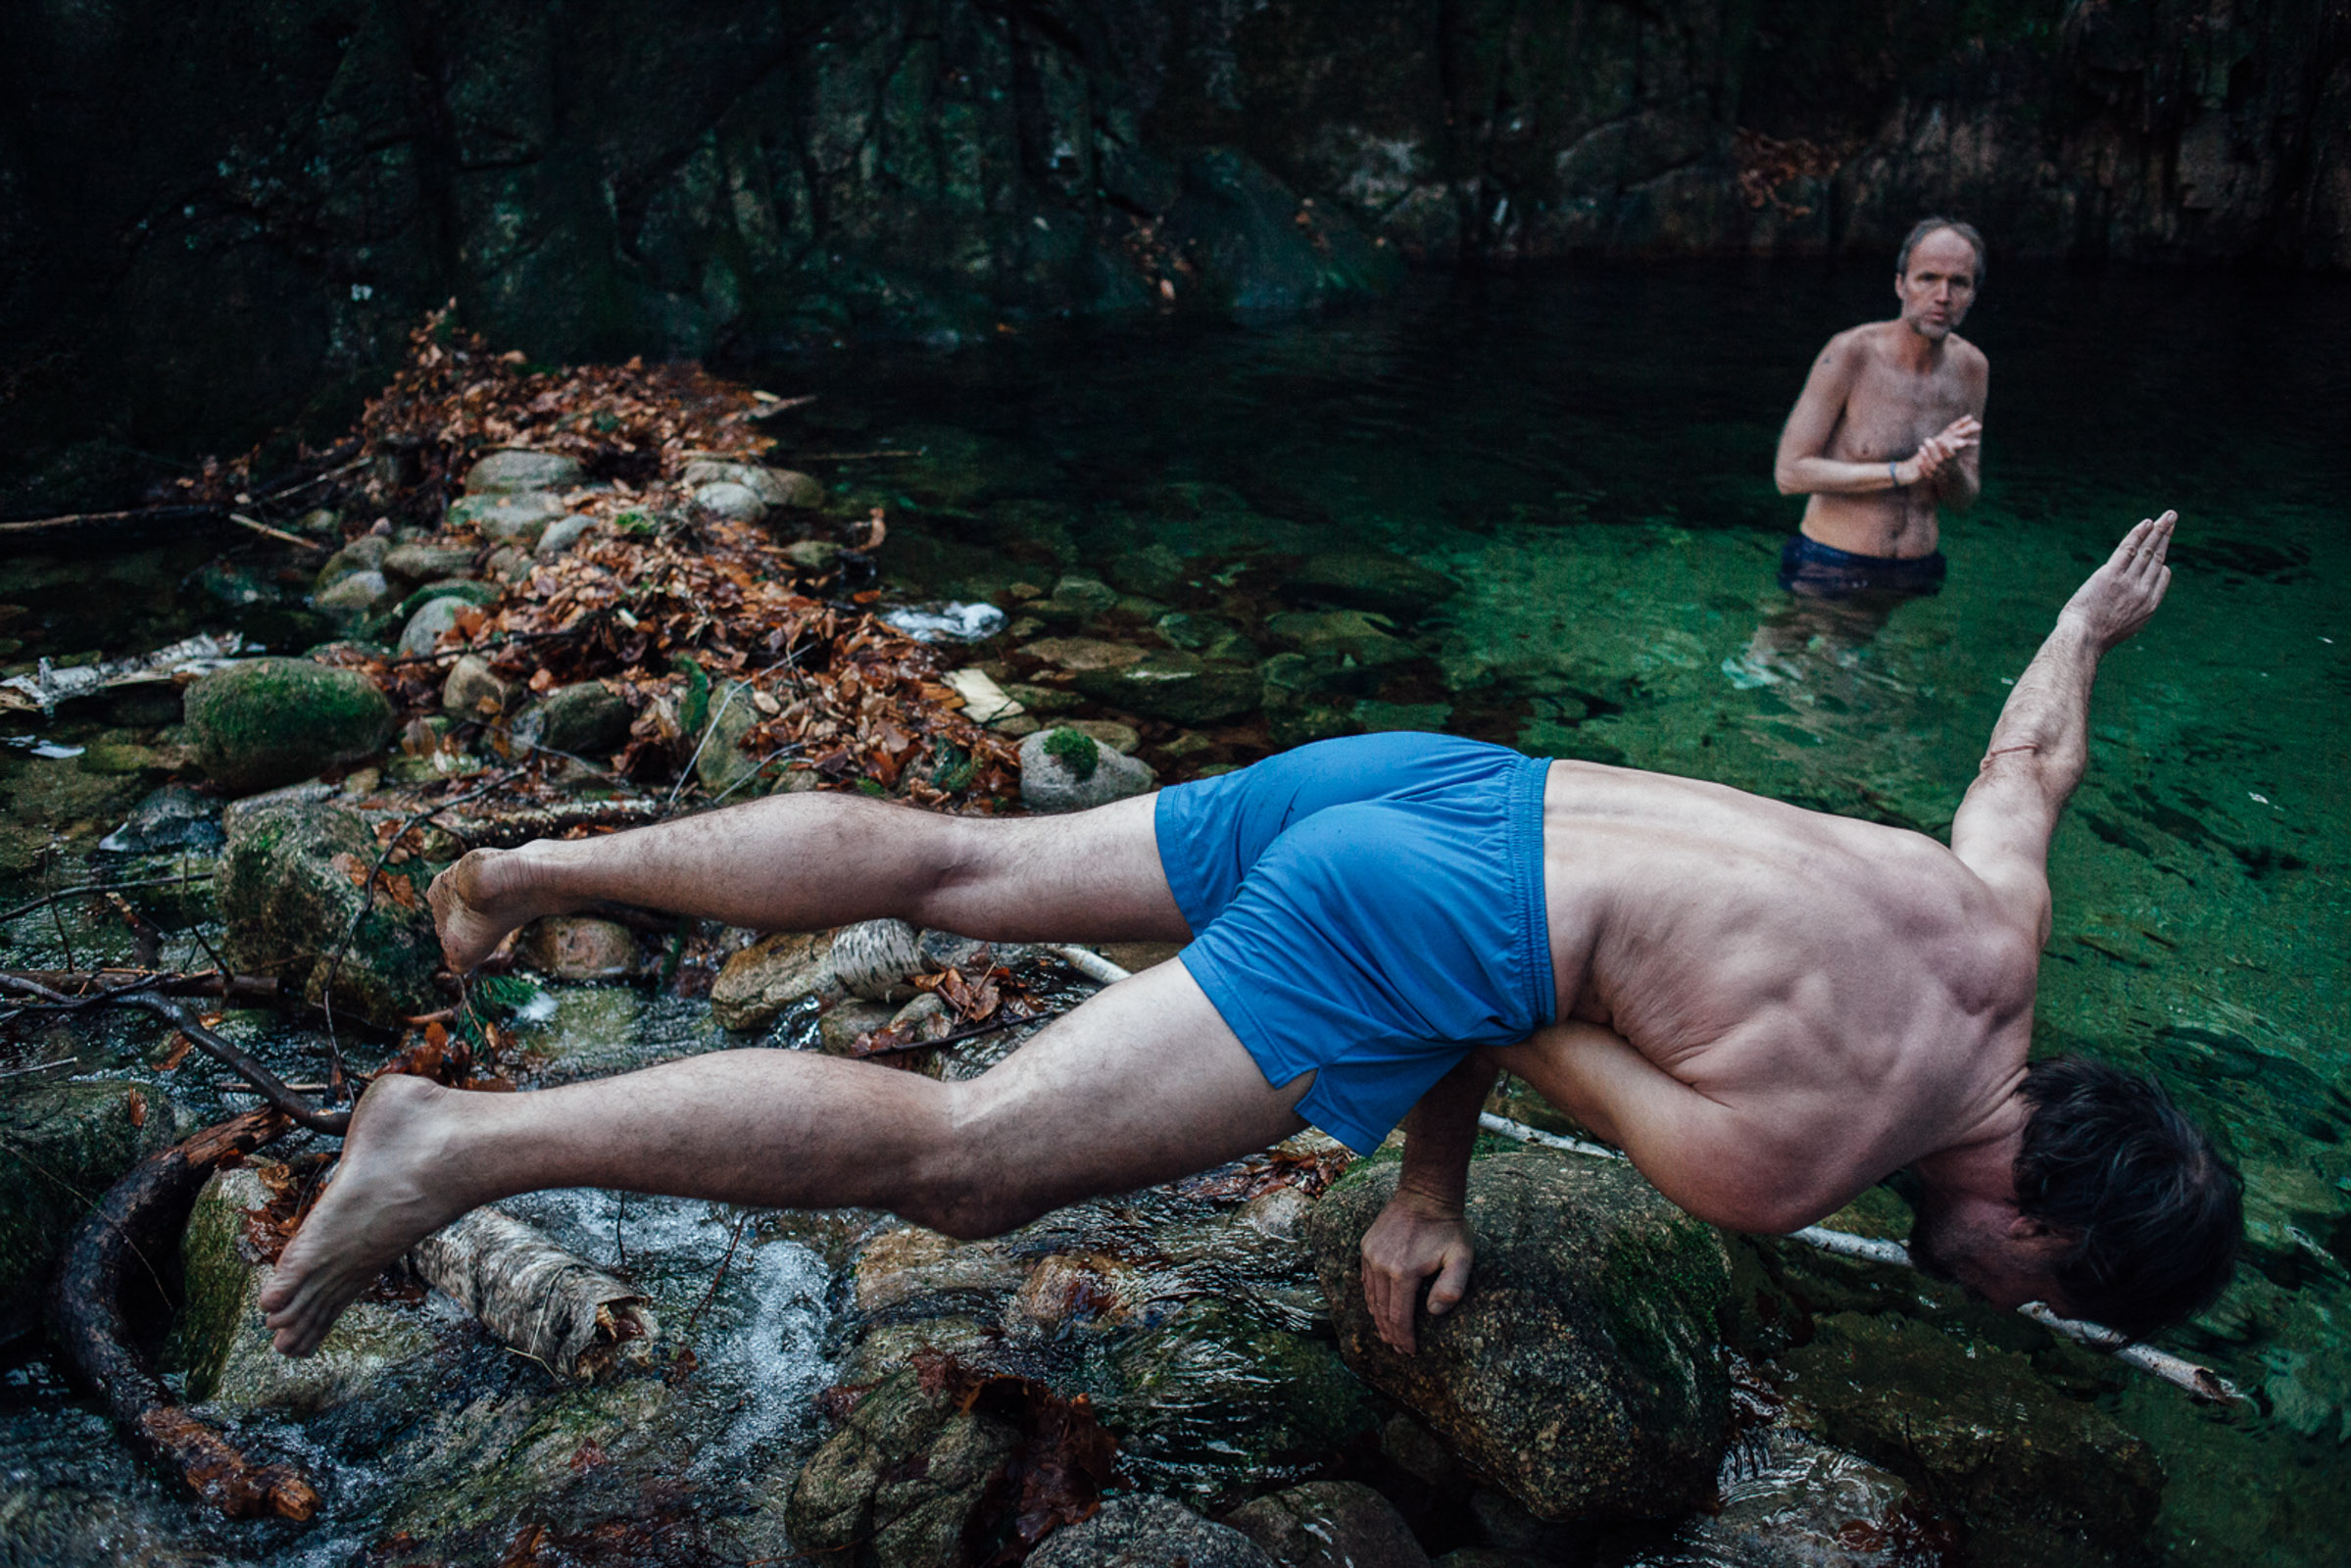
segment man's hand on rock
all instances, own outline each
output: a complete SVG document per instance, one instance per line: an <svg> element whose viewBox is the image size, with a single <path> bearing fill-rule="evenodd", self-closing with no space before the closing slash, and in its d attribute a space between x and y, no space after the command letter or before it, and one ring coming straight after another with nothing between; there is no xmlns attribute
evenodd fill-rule
<svg viewBox="0 0 2351 1568"><path fill-rule="evenodd" d="M1979 444L1982 424L1974 416L1961 416L1935 436L1928 438L1910 458L1895 465L1895 477L1903 486L1916 484L1932 478L1962 452Z"/></svg>
<svg viewBox="0 0 2351 1568"><path fill-rule="evenodd" d="M1446 1205L1400 1188L1365 1234L1361 1247L1366 1302L1381 1340L1402 1354L1415 1352L1414 1319L1422 1281L1437 1275L1427 1299L1432 1316L1449 1311L1465 1295L1473 1254L1472 1240L1459 1206Z"/></svg>

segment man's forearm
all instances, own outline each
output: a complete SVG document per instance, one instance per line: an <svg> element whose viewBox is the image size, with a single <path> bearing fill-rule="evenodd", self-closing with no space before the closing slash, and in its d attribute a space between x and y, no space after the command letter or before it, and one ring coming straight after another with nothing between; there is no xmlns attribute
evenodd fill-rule
<svg viewBox="0 0 2351 1568"><path fill-rule="evenodd" d="M1897 464L1891 462L1854 463L1817 457L1798 458L1783 465L1775 478L1782 494L1856 494L1881 493L1902 487Z"/></svg>
<svg viewBox="0 0 2351 1568"><path fill-rule="evenodd" d="M1473 1054L1465 1057L1422 1097L1404 1121L1405 1145L1397 1197L1409 1197L1431 1206L1457 1213L1465 1202L1467 1167L1478 1132L1478 1118L1499 1071Z"/></svg>
<svg viewBox="0 0 2351 1568"><path fill-rule="evenodd" d="M2062 613L2056 626L2018 680L1996 723L1983 764L1987 769L2004 757L2030 758L2054 805L2060 805L2080 782L2086 763L2089 701L2102 650L2088 630Z"/></svg>

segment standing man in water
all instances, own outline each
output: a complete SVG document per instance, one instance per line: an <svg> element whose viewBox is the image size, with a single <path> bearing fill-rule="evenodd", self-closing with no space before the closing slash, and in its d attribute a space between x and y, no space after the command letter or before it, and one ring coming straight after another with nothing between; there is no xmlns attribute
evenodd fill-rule
<svg viewBox="0 0 2351 1568"><path fill-rule="evenodd" d="M1858 594L1907 596L1936 593L1946 568L1938 547L1939 509L1971 506L1979 492L1979 441L1989 374L1985 356L1956 333L1984 281L1984 241L1974 226L1936 217L1921 220L1904 240L1897 257L1898 317L1841 331L1821 352L1783 431L1774 465L1780 493L1809 497L1798 534L1788 541L1782 558L1781 586L1799 595L1837 601Z"/></svg>

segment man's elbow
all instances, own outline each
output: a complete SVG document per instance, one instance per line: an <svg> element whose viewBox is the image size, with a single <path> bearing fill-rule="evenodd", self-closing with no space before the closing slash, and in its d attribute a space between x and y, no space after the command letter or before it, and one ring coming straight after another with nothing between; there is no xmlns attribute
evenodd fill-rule
<svg viewBox="0 0 2351 1568"><path fill-rule="evenodd" d="M1804 492L1800 478L1792 465L1782 464L1775 466L1774 479L1779 495L1791 496Z"/></svg>

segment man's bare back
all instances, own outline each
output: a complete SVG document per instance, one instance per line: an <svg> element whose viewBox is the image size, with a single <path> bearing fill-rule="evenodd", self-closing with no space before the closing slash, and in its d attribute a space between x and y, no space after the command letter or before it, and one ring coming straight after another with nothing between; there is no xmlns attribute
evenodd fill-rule
<svg viewBox="0 0 2351 1568"><path fill-rule="evenodd" d="M1420 1283L1440 1273L1431 1310L1458 1299L1470 1266L1459 1200L1478 1110L1498 1067L1518 1072L1626 1152L1668 1197L1718 1224L1780 1231L1819 1216L1906 1160L1922 1177L1954 1272L1993 1300L2059 1299L2048 1267L2068 1243L2020 1209L2013 1179L2027 1110L2016 1093L2048 898L2042 867L2049 829L2084 764L2088 691L2099 658L2151 614L2165 588L2171 517L2139 525L2081 591L2014 690L1945 850L1921 836L1812 813L1709 784L1582 764L1552 764L1524 799L1543 826L1527 834L1529 921L1545 917L1561 1023L1478 1051L1456 1043L1413 1088L1398 1194L1364 1242L1366 1289L1384 1335L1408 1349ZM993 1235L1079 1198L1158 1183L1235 1158L1301 1128L1300 1103L1356 1060L1276 1075L1182 961L1110 986L976 1080L952 1084L804 1052L747 1050L687 1058L619 1077L519 1095L459 1095L414 1079L378 1079L358 1106L337 1177L286 1250L262 1301L282 1351L307 1354L378 1268L470 1206L548 1186L602 1186L771 1206L878 1206L956 1236ZM527 920L608 898L760 929L813 929L887 914L995 940L1191 938L1148 798L1063 818L959 819L839 795L793 795L601 839L476 853L437 880L431 895L452 968L466 969ZM1432 906L1399 885L1375 839L1368 881L1337 896L1419 943Z"/></svg>
<svg viewBox="0 0 2351 1568"><path fill-rule="evenodd" d="M1944 226L1917 240L1903 259L1895 287L1902 311L1895 319L1857 326L1835 336L1820 354L1784 430L1774 466L1781 493L1808 495L1802 534L1836 550L1875 558L1915 559L1933 555L1939 543L1939 508L1971 506L1979 490L1978 446L1988 382L1987 359L1954 330L1973 302L1981 261L1974 246L1955 229Z"/></svg>
<svg viewBox="0 0 2351 1568"><path fill-rule="evenodd" d="M1752 1230L1791 1230L1833 1211L1885 1174L1986 1122L2013 1092L2028 1048L2038 943L1950 850L1921 834L1802 809L1720 785L1585 763L1557 763L1545 799L1551 935L1565 1029L1530 1041L1524 1076L1596 1130L1630 1130L1617 1102L1636 1097L1665 1125L1649 1149L1627 1145L1660 1188L1707 1217ZM1612 1048L1635 1054L1649 1073L1593 1067Z"/></svg>

